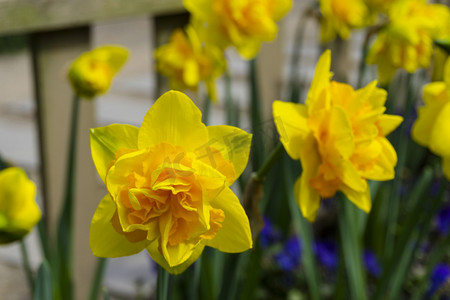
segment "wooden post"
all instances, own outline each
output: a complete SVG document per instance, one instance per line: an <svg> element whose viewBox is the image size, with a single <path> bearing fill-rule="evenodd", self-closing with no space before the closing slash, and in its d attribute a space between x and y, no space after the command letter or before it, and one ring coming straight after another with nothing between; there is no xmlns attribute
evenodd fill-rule
<svg viewBox="0 0 450 300"><path fill-rule="evenodd" d="M39 33L35 33L31 35L35 89L41 161L41 170L45 217L47 221L47 231L52 244L56 245L55 241L59 216L62 206L65 183L68 151L69 131L73 92L66 76L67 70L71 62L83 52L90 49L90 33L89 26L71 29ZM83 100L80 106L76 170L74 234L74 273L75 299L86 299L94 269L96 260L89 248L88 238L90 222L96 207L101 198L97 185L96 171L91 159L89 141L89 128L94 126L94 107L93 102Z"/></svg>

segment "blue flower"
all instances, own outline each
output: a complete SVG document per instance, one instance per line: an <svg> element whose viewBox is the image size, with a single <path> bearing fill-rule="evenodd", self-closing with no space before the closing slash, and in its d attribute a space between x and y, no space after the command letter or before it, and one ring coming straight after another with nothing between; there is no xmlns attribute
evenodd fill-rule
<svg viewBox="0 0 450 300"><path fill-rule="evenodd" d="M444 284L450 281L450 265L442 264L438 264L434 269L432 274L431 277L431 283L429 291L427 293L428 297L432 297ZM442 298L442 297L438 299L446 299L444 300L450 299L450 298L446 297Z"/></svg>
<svg viewBox="0 0 450 300"><path fill-rule="evenodd" d="M301 243L299 239L295 236L288 239L284 245L283 250L274 257L275 260L282 270L286 271L290 271L294 269L300 265L301 257Z"/></svg>
<svg viewBox="0 0 450 300"><path fill-rule="evenodd" d="M365 250L363 254L363 258L364 264L368 273L375 277L379 277L381 274L381 268L378 261L377 256L373 252L369 250Z"/></svg>
<svg viewBox="0 0 450 300"><path fill-rule="evenodd" d="M436 225L437 229L442 235L446 235L450 233L450 206L447 206L438 213L436 220Z"/></svg>
<svg viewBox="0 0 450 300"><path fill-rule="evenodd" d="M261 247L264 249L280 241L281 239L281 234L279 230L273 226L272 222L266 217L264 215L264 226L260 233L260 235L259 239Z"/></svg>
<svg viewBox="0 0 450 300"><path fill-rule="evenodd" d="M326 240L324 241L316 241L314 245L314 250L316 255L319 262L320 263L327 268L332 269L333 269L337 268L338 264L338 255L336 243L334 241Z"/></svg>

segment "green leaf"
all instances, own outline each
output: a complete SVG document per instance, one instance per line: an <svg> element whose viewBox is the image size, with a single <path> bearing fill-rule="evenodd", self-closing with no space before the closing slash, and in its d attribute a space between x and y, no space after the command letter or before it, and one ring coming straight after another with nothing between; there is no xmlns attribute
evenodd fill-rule
<svg viewBox="0 0 450 300"><path fill-rule="evenodd" d="M357 208L349 201L346 198L342 193L337 197L340 198L339 204L338 219L341 243L344 255L344 262L346 267L352 298L356 300L361 300L368 299L367 294L367 287L365 274L361 259L361 246L360 248L361 241L358 228L359 226L356 218Z"/></svg>
<svg viewBox="0 0 450 300"><path fill-rule="evenodd" d="M283 170L282 174L286 174L284 179L286 194L288 198L288 202L295 230L297 233L303 245L302 251L302 263L305 270L305 274L309 288L310 298L314 300L320 299L318 278L317 269L313 252L313 236L310 224L308 222L302 215L298 206L293 192L294 180L289 168L288 161L284 155L283 166Z"/></svg>
<svg viewBox="0 0 450 300"><path fill-rule="evenodd" d="M33 298L35 300L48 300L53 299L52 288L52 276L50 268L48 263L45 259L41 264L39 268L35 284Z"/></svg>

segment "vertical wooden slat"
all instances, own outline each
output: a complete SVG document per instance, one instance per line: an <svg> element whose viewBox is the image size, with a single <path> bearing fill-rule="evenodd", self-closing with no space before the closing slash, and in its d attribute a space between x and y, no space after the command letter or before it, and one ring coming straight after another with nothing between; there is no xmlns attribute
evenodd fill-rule
<svg viewBox="0 0 450 300"><path fill-rule="evenodd" d="M31 38L37 107L41 157L41 172L42 176L45 211L48 232L54 245L59 214L61 209L65 182L68 148L71 106L73 94L72 89L66 78L66 73L71 61L83 52L90 49L90 32L89 27L72 29L32 34ZM89 137L89 128L94 126L94 107L92 101L82 101L80 109L78 135L76 173L74 239L74 263L75 275L74 280L76 295L75 299L86 299L90 282L95 264L95 258L90 251L88 241L90 221L101 196L96 187L96 173L90 156Z"/></svg>

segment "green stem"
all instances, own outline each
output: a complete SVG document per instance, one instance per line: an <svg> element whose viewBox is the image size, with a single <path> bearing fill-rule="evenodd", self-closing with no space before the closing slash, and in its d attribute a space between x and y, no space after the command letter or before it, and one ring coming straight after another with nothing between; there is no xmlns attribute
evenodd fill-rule
<svg viewBox="0 0 450 300"><path fill-rule="evenodd" d="M265 152L264 150L263 135L263 131L261 117L261 107L260 105L261 101L258 78L257 74L257 64L256 59L250 60L250 85L251 91L251 121L253 136L253 147L254 151L253 153L252 162L253 170L259 169L263 162Z"/></svg>
<svg viewBox="0 0 450 300"><path fill-rule="evenodd" d="M391 191L391 195L389 203L388 220L384 256L389 259L394 251L395 239L395 230L397 226L397 222L401 198L400 187L401 189L402 181L400 175L406 163L406 159L408 148L408 137L406 133L406 125L407 127L409 113L413 105L414 94L412 84L412 75L408 73L406 81L406 87L408 91L406 97L406 103L404 112L405 120L401 125L399 129L396 133L396 138L394 141L394 148L398 149L398 162L394 173L398 175L394 178Z"/></svg>
<svg viewBox="0 0 450 300"><path fill-rule="evenodd" d="M73 298L72 283L72 271L73 237L73 213L75 185L75 177L76 155L79 106L80 99L75 95L73 99L72 116L71 121L69 147L69 154L67 160L67 168L65 192L63 207L59 221L58 234L58 246L60 261L60 272L59 276L61 293L64 299L69 300Z"/></svg>
<svg viewBox="0 0 450 300"><path fill-rule="evenodd" d="M369 47L369 41L372 34L371 30L367 31L366 30L366 34L361 53L361 57L359 67L358 79L356 87L357 89L361 88L363 84L363 80L366 69L367 68L366 59Z"/></svg>
<svg viewBox="0 0 450 300"><path fill-rule="evenodd" d="M314 238L311 226L309 222L302 215L293 192L294 181L292 172L287 172L291 170L286 156L284 156L282 167L282 174L284 174L282 180L284 184L284 188L288 199L289 210L291 214L291 218L296 232L302 243L302 264L305 271L305 275L309 290L309 298L307 299L317 300L321 298L319 290L319 279L313 250Z"/></svg>
<svg viewBox="0 0 450 300"><path fill-rule="evenodd" d="M206 125L208 125L209 121L209 117L211 108L211 101L207 94L203 97L204 99L203 119L202 122Z"/></svg>
<svg viewBox="0 0 450 300"><path fill-rule="evenodd" d="M348 275L350 290L352 294L352 299L363 300L368 299L366 292L367 292L367 287L363 268L361 258L360 239L358 233L358 225L355 216L355 207L347 200L345 196L341 194L339 197L339 205L338 220L341 243L344 254L344 261Z"/></svg>
<svg viewBox="0 0 450 300"><path fill-rule="evenodd" d="M236 122L234 105L232 95L231 88L232 82L231 77L228 70L227 69L224 75L225 83L225 94L226 116L226 120L228 125L236 126Z"/></svg>
<svg viewBox="0 0 450 300"><path fill-rule="evenodd" d="M169 286L169 273L160 266L158 266L157 281L157 299L160 300L166 300L170 298L168 298Z"/></svg>
<svg viewBox="0 0 450 300"><path fill-rule="evenodd" d="M255 180L263 180L276 162L278 161L280 157L283 152L283 146L280 142L274 149L267 160L265 161L261 167L256 173L254 177Z"/></svg>
<svg viewBox="0 0 450 300"><path fill-rule="evenodd" d="M94 279L92 282L92 287L91 285L89 300L94 300L98 299L98 296L100 291L100 287L102 283L103 279L104 272L106 265L107 259L105 258L98 258L97 261L97 265L94 277Z"/></svg>
<svg viewBox="0 0 450 300"><path fill-rule="evenodd" d="M25 243L24 239L20 239L20 245L23 262L23 264L27 279L30 291L30 294L33 295L34 293L34 278L29 259L29 257L26 244Z"/></svg>

